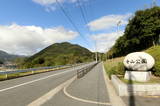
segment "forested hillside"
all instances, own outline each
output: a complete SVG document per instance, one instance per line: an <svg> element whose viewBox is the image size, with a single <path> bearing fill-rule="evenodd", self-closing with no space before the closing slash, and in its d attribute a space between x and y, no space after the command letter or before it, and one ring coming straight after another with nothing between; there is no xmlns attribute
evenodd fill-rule
<svg viewBox="0 0 160 106"><path fill-rule="evenodd" d="M119 56L123 56L131 52L140 51L150 47L154 45L158 45L160 41L159 42L160 36L160 7L155 7L148 9L144 10L140 10L135 13L135 16L130 19L128 24L125 29L124 35L119 38L116 42L115 44L107 53L108 58L119 57Z"/></svg>
<svg viewBox="0 0 160 106"><path fill-rule="evenodd" d="M63 42L65 43L56 43L44 49L38 53L32 56L25 60L23 64L21 65L25 68L36 67L48 66L61 65L70 64L86 62L93 61L94 59L94 54L87 49L82 47L78 45L71 44L67 42Z"/></svg>

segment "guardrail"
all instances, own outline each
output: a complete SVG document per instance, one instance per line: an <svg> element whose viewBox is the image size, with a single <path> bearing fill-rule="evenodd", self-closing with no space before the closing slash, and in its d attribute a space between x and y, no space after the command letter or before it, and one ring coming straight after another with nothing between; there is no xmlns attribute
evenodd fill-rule
<svg viewBox="0 0 160 106"><path fill-rule="evenodd" d="M86 75L90 70L98 64L99 63L95 62L90 65L81 69L77 70L77 78L79 79Z"/></svg>
<svg viewBox="0 0 160 106"><path fill-rule="evenodd" d="M0 80L4 80L10 78L8 79L13 78L24 76L29 75L31 75L32 74L45 72L50 71L61 69L67 68L75 66L77 66L82 65L87 63L81 63L79 64L74 64L62 65L56 66L46 67L32 68L26 69L22 69L11 71L4 71L0 72ZM23 73L29 73L27 74L19 75Z"/></svg>

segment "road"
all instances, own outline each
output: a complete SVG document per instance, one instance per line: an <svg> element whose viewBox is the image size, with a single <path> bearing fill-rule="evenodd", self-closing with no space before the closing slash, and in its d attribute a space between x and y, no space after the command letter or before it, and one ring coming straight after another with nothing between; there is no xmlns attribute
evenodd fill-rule
<svg viewBox="0 0 160 106"><path fill-rule="evenodd" d="M74 67L74 68L65 69L56 71L38 74L19 78L0 82L0 105L3 106L25 106L32 103L33 102L44 95L53 90L60 85L70 79L74 76L76 75L76 70L86 66L89 64L86 64L86 65ZM72 98L66 95L63 89L43 104L45 106L95 106L99 106L110 105L109 100L104 82L103 76L102 73L102 64L98 64L98 65L82 78L81 79L77 79L67 88L65 88L67 93L71 96L75 97L75 98ZM75 100L76 97L82 100L83 101Z"/></svg>

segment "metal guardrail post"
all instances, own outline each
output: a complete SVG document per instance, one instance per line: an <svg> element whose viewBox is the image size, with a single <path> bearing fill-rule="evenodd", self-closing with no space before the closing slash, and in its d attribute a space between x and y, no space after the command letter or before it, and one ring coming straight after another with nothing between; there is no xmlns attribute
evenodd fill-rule
<svg viewBox="0 0 160 106"><path fill-rule="evenodd" d="M39 70L48 69L58 69L62 68L63 70L63 68L74 67L74 68L75 72L77 70L77 78L81 78L82 77L89 72L90 68L91 67L95 65L95 63L93 62L91 63L86 63L76 64L72 65L74 64L64 65L62 67L62 65L51 67L42 67L36 68L22 69L20 71L20 69L12 71L2 72L0 72L0 75L4 75L5 78L8 79L8 75L11 74L18 73L31 72L29 73L33 74ZM82 64L84 68L78 70L76 69L79 69L74 66L81 66Z"/></svg>
<svg viewBox="0 0 160 106"><path fill-rule="evenodd" d="M8 74L5 74L6 80L8 78Z"/></svg>
<svg viewBox="0 0 160 106"><path fill-rule="evenodd" d="M79 70L77 70L77 77L78 79L81 78L86 74L96 65L98 64L96 63L92 64L91 64Z"/></svg>

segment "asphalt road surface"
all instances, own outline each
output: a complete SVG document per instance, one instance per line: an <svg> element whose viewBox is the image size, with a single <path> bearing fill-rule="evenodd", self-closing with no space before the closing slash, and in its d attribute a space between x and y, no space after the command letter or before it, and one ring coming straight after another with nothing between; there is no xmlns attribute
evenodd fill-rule
<svg viewBox="0 0 160 106"><path fill-rule="evenodd" d="M70 79L74 76L76 75L76 70L85 67L90 64L86 64L86 65L79 66L72 68L65 69L56 71L38 74L19 78L10 80L2 81L0 83L0 106L26 106L41 97L49 92L61 84ZM50 99L46 101L43 105L46 106L101 106L110 105L109 103L109 99L108 97L104 80L102 73L102 64L100 63L94 68L86 75L82 78L80 79L76 79L71 85L66 88L66 91L71 97L67 96L64 92L64 89L63 89ZM78 100L74 99L78 98L81 100ZM74 98L71 96L76 97Z"/></svg>

